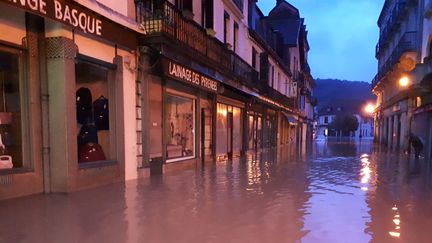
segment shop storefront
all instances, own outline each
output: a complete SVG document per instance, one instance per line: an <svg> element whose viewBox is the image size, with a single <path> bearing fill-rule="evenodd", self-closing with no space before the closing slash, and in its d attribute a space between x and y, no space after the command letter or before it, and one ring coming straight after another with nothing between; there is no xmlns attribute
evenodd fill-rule
<svg viewBox="0 0 432 243"><path fill-rule="evenodd" d="M243 137L244 129L243 122L244 124L245 105L244 103L233 99L222 96L218 96L217 110L216 135L216 153L217 157L222 158L227 156L230 158L239 156L243 151Z"/></svg>
<svg viewBox="0 0 432 243"><path fill-rule="evenodd" d="M263 109L261 105L254 103L252 103L248 111L248 150L257 150L262 148L263 144Z"/></svg>
<svg viewBox="0 0 432 243"><path fill-rule="evenodd" d="M131 70L124 70L123 57L134 57L132 50L136 49L136 33L74 2L46 0L41 5L31 1L0 1L0 74L0 199L8 198L44 192L68 192L124 180L125 176L126 148L135 143L125 141L124 137L135 133L134 129L126 130L128 126L133 127L135 123L129 123L122 118L127 113L134 113L134 109L128 110L129 104L134 104L134 99L124 94L128 86L135 87L135 73ZM70 11L81 17L74 19L68 18Z"/></svg>
<svg viewBox="0 0 432 243"><path fill-rule="evenodd" d="M167 163L186 161L196 161L199 159L213 158L214 152L214 123L215 99L219 86L219 82L187 66L176 61L164 58L162 62L163 76L162 98L163 110L161 114L163 123L162 135L162 159Z"/></svg>
<svg viewBox="0 0 432 243"><path fill-rule="evenodd" d="M296 139L296 120L295 116L283 111L281 113L280 135L280 145L285 145L295 143Z"/></svg>

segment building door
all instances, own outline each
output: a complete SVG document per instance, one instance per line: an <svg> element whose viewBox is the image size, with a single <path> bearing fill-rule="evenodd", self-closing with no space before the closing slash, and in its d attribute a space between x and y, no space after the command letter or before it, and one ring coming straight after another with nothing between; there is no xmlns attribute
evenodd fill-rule
<svg viewBox="0 0 432 243"><path fill-rule="evenodd" d="M227 153L229 158L232 158L233 152L233 113L231 112L229 112L227 116ZM232 111L232 108L231 109Z"/></svg>
<svg viewBox="0 0 432 243"><path fill-rule="evenodd" d="M210 109L206 108L202 108L201 111L201 156L203 161L207 158L211 157L212 155L212 114Z"/></svg>
<svg viewBox="0 0 432 243"><path fill-rule="evenodd" d="M250 114L248 117L248 150L255 149L256 143L256 136L255 121L254 116Z"/></svg>
<svg viewBox="0 0 432 243"><path fill-rule="evenodd" d="M398 115L397 120L397 150L401 149L400 148L401 134L401 115Z"/></svg>

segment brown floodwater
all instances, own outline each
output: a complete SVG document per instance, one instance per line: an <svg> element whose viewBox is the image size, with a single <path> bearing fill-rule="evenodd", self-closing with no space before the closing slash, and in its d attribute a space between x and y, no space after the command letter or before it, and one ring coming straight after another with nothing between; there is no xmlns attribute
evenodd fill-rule
<svg viewBox="0 0 432 243"><path fill-rule="evenodd" d="M417 161L402 154L392 153L373 145L370 140L356 141L343 140L330 142L318 141L303 152L286 147L276 151L268 151L214 164L207 164L201 168L178 171L164 176L111 185L65 195L39 195L0 202L0 243L28 242L45 243L62 243L177 242L193 243L230 242L349 242L411 242L415 243L432 242L432 173L431 164L423 159Z"/></svg>

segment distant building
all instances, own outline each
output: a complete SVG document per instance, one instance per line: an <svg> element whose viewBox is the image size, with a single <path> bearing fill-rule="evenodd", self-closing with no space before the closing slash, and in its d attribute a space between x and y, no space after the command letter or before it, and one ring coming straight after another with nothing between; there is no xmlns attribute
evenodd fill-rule
<svg viewBox="0 0 432 243"><path fill-rule="evenodd" d="M334 121L337 116L344 115L354 115L357 119L359 125L357 130L353 133L348 136L359 138L369 138L373 137L373 119L362 114L363 113L359 107L351 109L344 106L330 106L322 108L318 111L317 128L317 134L316 139L322 139L327 137L340 136L346 136L346 134L341 134L337 131L331 129L330 124Z"/></svg>

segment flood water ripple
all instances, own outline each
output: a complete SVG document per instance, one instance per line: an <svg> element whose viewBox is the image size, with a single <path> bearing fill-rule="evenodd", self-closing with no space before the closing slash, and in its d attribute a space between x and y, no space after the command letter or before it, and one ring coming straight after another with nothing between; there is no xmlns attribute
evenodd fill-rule
<svg viewBox="0 0 432 243"><path fill-rule="evenodd" d="M57 194L32 196L0 202L0 243L28 242L45 243L106 242L183 242L187 243L242 242L412 242L432 242L432 167L430 161L409 159L406 155L392 152L375 146L369 141L342 140L338 141L318 141L302 152L290 147L254 153L228 161L207 164L200 168L177 171L162 176L106 186L65 195Z"/></svg>

